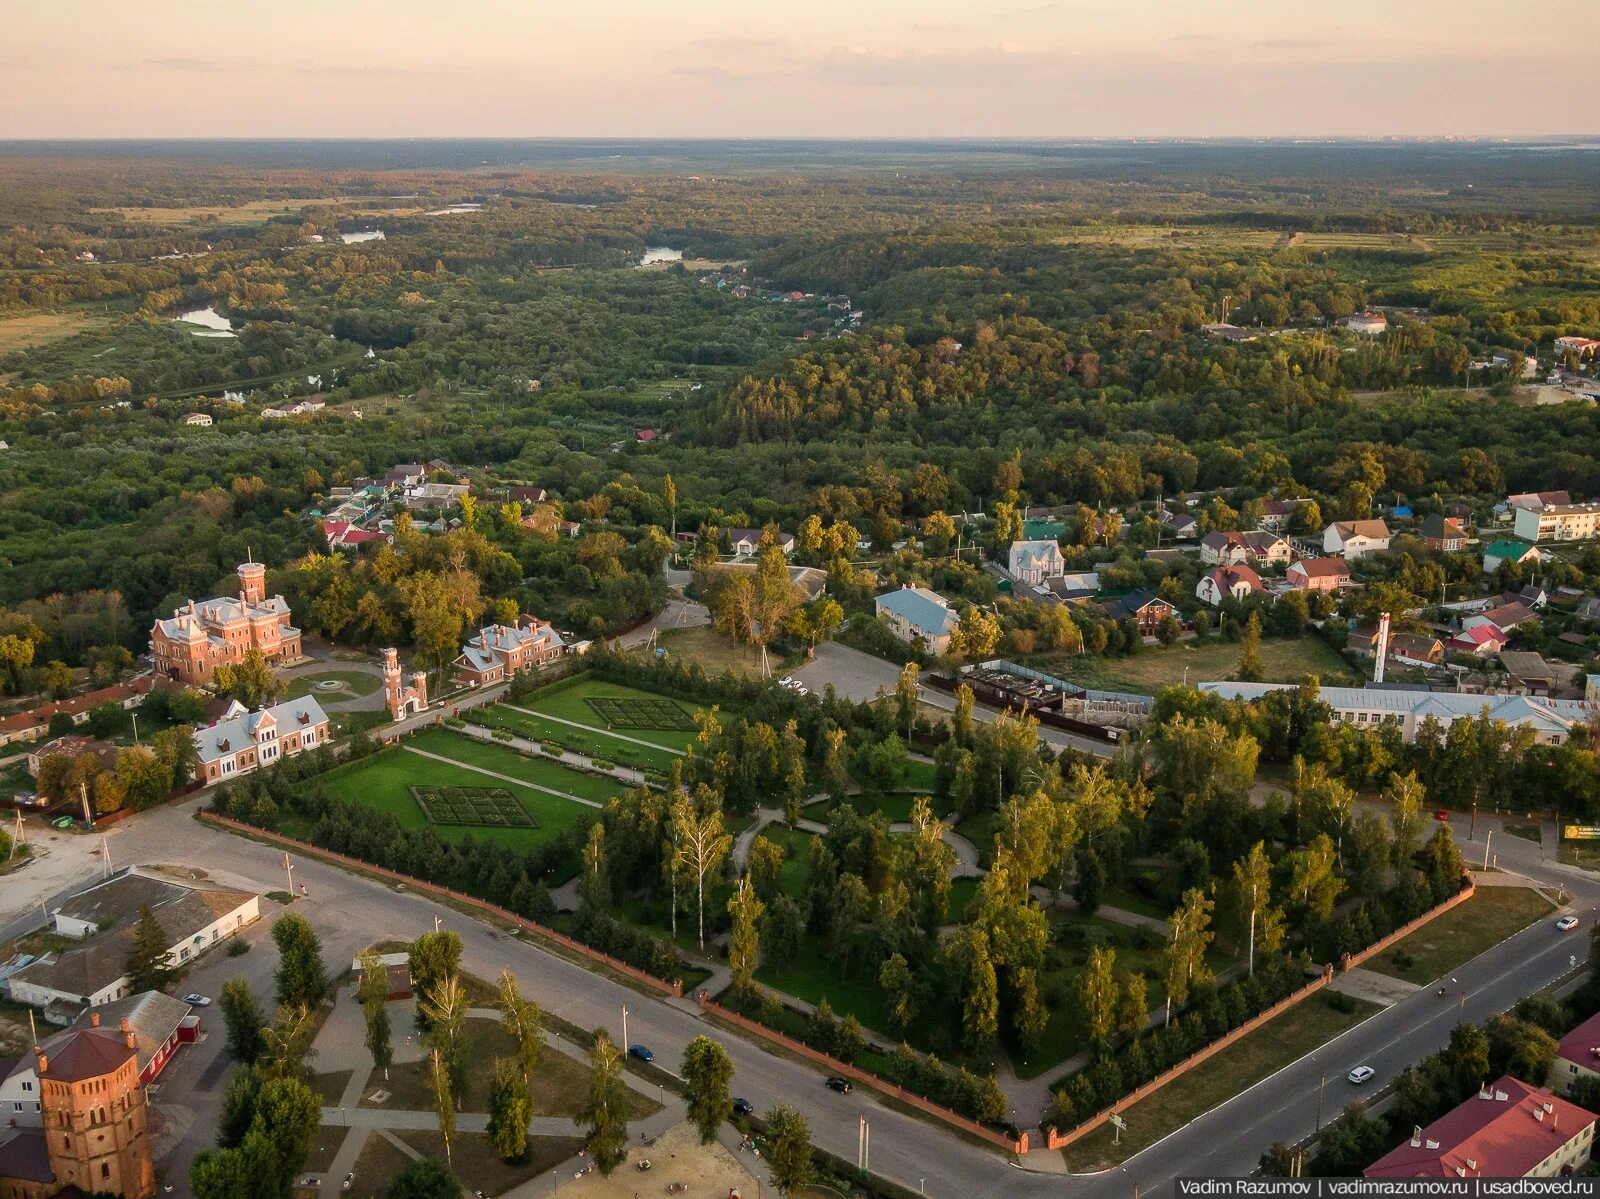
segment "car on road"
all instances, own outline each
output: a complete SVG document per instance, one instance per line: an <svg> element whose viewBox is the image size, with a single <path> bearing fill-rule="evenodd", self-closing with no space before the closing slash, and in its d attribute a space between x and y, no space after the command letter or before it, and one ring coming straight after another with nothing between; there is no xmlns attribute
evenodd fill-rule
<svg viewBox="0 0 1600 1199"><path fill-rule="evenodd" d="M187 1003L195 1007L208 1007L212 1002L210 997L197 993L191 993L183 996L183 1002Z"/></svg>
<svg viewBox="0 0 1600 1199"><path fill-rule="evenodd" d="M732 1101L732 1110L736 1115L745 1116L753 1114L754 1109L752 1104L747 1099L740 1097L735 1097Z"/></svg>
<svg viewBox="0 0 1600 1199"><path fill-rule="evenodd" d="M628 1051L629 1056L646 1063L653 1061L654 1055L653 1051L644 1045L637 1043L629 1046Z"/></svg>
<svg viewBox="0 0 1600 1199"><path fill-rule="evenodd" d="M825 1084L828 1088L842 1094L848 1094L852 1092L853 1088L851 1081L840 1076L828 1076Z"/></svg>
<svg viewBox="0 0 1600 1199"><path fill-rule="evenodd" d="M1447 822L1450 818L1448 810L1443 808L1435 809L1434 817L1436 821Z"/></svg>
<svg viewBox="0 0 1600 1199"><path fill-rule="evenodd" d="M1571 931L1577 927L1579 923L1578 918L1574 915L1569 914L1562 917L1556 921L1555 926L1558 931L1565 932Z"/></svg>
<svg viewBox="0 0 1600 1199"><path fill-rule="evenodd" d="M1351 1070L1347 1076L1349 1082L1356 1085L1362 1085L1370 1081L1375 1075L1375 1069L1366 1065L1362 1065Z"/></svg>
<svg viewBox="0 0 1600 1199"><path fill-rule="evenodd" d="M784 675L779 681L779 686L788 687L792 685L794 681L793 676L789 675Z"/></svg>

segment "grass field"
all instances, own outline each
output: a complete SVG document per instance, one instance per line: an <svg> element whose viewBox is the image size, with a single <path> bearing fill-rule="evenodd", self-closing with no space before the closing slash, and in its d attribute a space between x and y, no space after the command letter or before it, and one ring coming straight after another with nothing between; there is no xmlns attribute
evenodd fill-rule
<svg viewBox="0 0 1600 1199"><path fill-rule="evenodd" d="M1575 841L1561 840L1558 847L1558 861L1564 864L1576 866L1590 871L1600 871L1600 842L1588 841Z"/></svg>
<svg viewBox="0 0 1600 1199"><path fill-rule="evenodd" d="M0 354L36 347L81 333L102 329L111 323L109 317L86 312L65 312L61 313L40 312L0 319Z"/></svg>
<svg viewBox="0 0 1600 1199"><path fill-rule="evenodd" d="M470 834L522 849L540 845L563 830L593 815L592 809L555 795L491 778L465 765L475 765L600 802L624 791L624 787L544 761L529 760L503 747L484 744L445 731L428 730L406 744L451 758L461 765L438 761L395 747L330 772L321 778L331 799L348 799L392 813L407 828L421 828L428 822L412 792L411 787L462 788L502 787L516 799L538 826L531 828L493 828L443 824L434 826L442 837L456 841Z"/></svg>
<svg viewBox="0 0 1600 1199"><path fill-rule="evenodd" d="M1123 1113L1127 1125L1118 1138L1107 1124L1061 1152L1070 1170L1078 1174L1114 1167L1380 1010L1377 1005L1354 999L1355 1009L1348 1013L1337 1011L1320 992L1284 1013ZM1337 1100L1331 1106L1335 1112L1340 1105Z"/></svg>
<svg viewBox="0 0 1600 1199"><path fill-rule="evenodd" d="M1241 651L1237 643L1214 638L1199 646L1186 641L1123 658L1096 658L1080 656L1069 659L1030 659L1028 664L1091 688L1151 694L1166 686L1183 683L1187 667L1189 684L1226 679L1237 670ZM1356 684L1356 674L1320 638L1310 635L1297 640L1263 640L1261 649L1264 682L1295 682L1307 674L1316 674L1324 685Z"/></svg>
<svg viewBox="0 0 1600 1199"><path fill-rule="evenodd" d="M491 728L499 728L530 740L555 743L574 752L640 768L667 771L679 755L664 747L642 746L633 741L626 741L603 729L584 730L526 711L519 711L509 702L474 709L465 715L471 722Z"/></svg>
<svg viewBox="0 0 1600 1199"><path fill-rule="evenodd" d="M326 696L331 699L347 699L353 696L365 696L380 690L383 684L381 678L368 673L350 670L330 670L300 676L289 681L284 698L297 698L309 695L316 696ZM345 685L339 691L323 691L316 688L315 684L324 681L336 681Z"/></svg>
<svg viewBox="0 0 1600 1199"><path fill-rule="evenodd" d="M322 197L250 201L233 206L130 207L91 209L96 214L113 215L132 224L168 225L213 222L221 224L260 224L274 217L298 213L306 209L345 206L358 210L365 215L411 215L424 210L416 206L365 207L369 201L360 197Z"/></svg>
<svg viewBox="0 0 1600 1199"><path fill-rule="evenodd" d="M661 697L638 689L602 682L586 676L560 683L517 701L516 707L561 718L600 732L605 732L605 725L588 701L592 699L630 699L657 702ZM631 728L623 730L627 736L671 749L684 750L694 738L693 731ZM696 708L694 704L680 703L685 712L692 715Z"/></svg>
<svg viewBox="0 0 1600 1199"><path fill-rule="evenodd" d="M1480 887L1470 899L1428 923L1365 964L1364 968L1417 984L1430 983L1553 911L1552 905L1536 892L1525 887Z"/></svg>
<svg viewBox="0 0 1600 1199"><path fill-rule="evenodd" d="M746 647L735 642L708 626L695 626L686 628L663 630L659 638L659 645L669 653L701 664L708 673L717 674L725 670L738 675L753 676L761 673L759 656ZM780 665L780 659L770 656L774 669Z"/></svg>

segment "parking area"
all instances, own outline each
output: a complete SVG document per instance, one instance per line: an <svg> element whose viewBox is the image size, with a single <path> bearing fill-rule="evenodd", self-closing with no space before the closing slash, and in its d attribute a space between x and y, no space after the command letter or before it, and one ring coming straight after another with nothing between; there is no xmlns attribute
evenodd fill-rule
<svg viewBox="0 0 1600 1199"><path fill-rule="evenodd" d="M815 659L790 673L814 694L820 695L831 684L840 697L856 702L871 701L882 690L893 690L900 669L891 663L835 642L824 642L816 647Z"/></svg>

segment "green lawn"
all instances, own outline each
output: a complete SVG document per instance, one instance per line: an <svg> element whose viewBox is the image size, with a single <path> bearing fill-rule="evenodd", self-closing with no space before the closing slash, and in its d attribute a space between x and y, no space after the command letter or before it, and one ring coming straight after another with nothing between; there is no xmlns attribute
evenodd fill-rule
<svg viewBox="0 0 1600 1199"><path fill-rule="evenodd" d="M1525 887L1480 887L1470 899L1433 920L1364 964L1364 968L1417 984L1430 983L1553 911L1552 905L1536 892Z"/></svg>
<svg viewBox="0 0 1600 1199"><path fill-rule="evenodd" d="M1588 841L1575 841L1561 840L1558 845L1558 862L1593 871L1600 871L1600 842Z"/></svg>
<svg viewBox="0 0 1600 1199"><path fill-rule="evenodd" d="M481 741L444 729L428 729L403 742L405 746L449 757L459 762L518 778L524 781L602 803L629 790L626 784L567 767L545 758L527 756L500 744Z"/></svg>
<svg viewBox="0 0 1600 1199"><path fill-rule="evenodd" d="M1379 1011L1378 1005L1355 999L1353 1012L1336 1011L1322 992L1298 1004L1123 1113L1127 1126L1118 1136L1108 1123L1061 1152L1070 1170L1078 1174L1112 1168ZM1331 1102L1329 1116L1337 1113L1340 1102Z"/></svg>
<svg viewBox="0 0 1600 1199"><path fill-rule="evenodd" d="M290 681L284 693L284 698L297 698L309 695L316 696L326 696L331 699L347 699L352 696L365 696L380 690L383 685L381 677L360 671L344 670L330 670L300 676ZM345 685L342 689L335 691L321 691L314 685L324 681L337 681Z"/></svg>
<svg viewBox="0 0 1600 1199"><path fill-rule="evenodd" d="M606 723L586 701L590 698L615 698L660 699L652 693L620 685L602 682L586 675L556 684L515 702L518 707L570 720L596 730L605 731ZM620 730L630 736L655 745L684 750L695 737L693 731L628 728ZM696 710L696 705L675 700L688 716Z"/></svg>
<svg viewBox="0 0 1600 1199"><path fill-rule="evenodd" d="M918 799L928 799L935 816L940 817L949 811L948 801L942 801L935 797L912 792L894 792L882 795L867 793L850 796L847 802L865 812L877 811L885 814L891 823L910 823L913 806ZM806 809L806 815L810 818L821 818L815 807Z"/></svg>
<svg viewBox="0 0 1600 1199"><path fill-rule="evenodd" d="M605 759L619 764L666 772L680 756L664 748L640 745L597 728L587 731L533 714L517 711L506 703L472 709L465 718L484 727L504 729L516 735L540 742L551 741L575 752Z"/></svg>
<svg viewBox="0 0 1600 1199"><path fill-rule="evenodd" d="M393 813L406 828L420 828L428 823L410 788L414 786L478 787L502 786L513 794L538 824L536 828L486 828L482 826L436 825L437 832L446 839L459 840L470 834L480 841L488 838L521 850L543 844L564 829L593 817L595 810L547 792L495 780L477 771L410 752L397 746L320 776L330 798L347 799ZM530 760L502 747L480 743L450 732L429 730L405 744L488 769L601 802L626 790L620 785L562 767L557 763Z"/></svg>
<svg viewBox="0 0 1600 1199"><path fill-rule="evenodd" d="M1236 671L1241 653L1239 644L1212 636L1203 646L1184 641L1167 647L1149 649L1129 657L1030 658L1028 664L1091 688L1153 694L1163 687L1182 683L1187 667L1189 684L1226 679ZM1264 639L1261 647L1264 682L1295 682L1308 674L1316 674L1324 685L1356 684L1356 676L1333 649L1313 634L1294 640Z"/></svg>

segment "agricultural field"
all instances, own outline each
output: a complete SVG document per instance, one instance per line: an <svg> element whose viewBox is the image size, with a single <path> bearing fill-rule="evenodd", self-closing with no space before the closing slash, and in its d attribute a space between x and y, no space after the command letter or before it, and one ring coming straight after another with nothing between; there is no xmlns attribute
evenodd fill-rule
<svg viewBox="0 0 1600 1199"><path fill-rule="evenodd" d="M166 226L200 224L237 225L260 224L273 218L304 212L311 209L349 208L367 216L385 215L398 216L414 215L424 210L414 205L369 207L373 201L358 197L331 196L327 197L254 200L235 205L204 205L157 207L132 206L89 210L93 214L110 216L137 225Z"/></svg>
<svg viewBox="0 0 1600 1199"><path fill-rule="evenodd" d="M1185 641L1122 658L1030 658L1027 664L1091 688L1153 694L1165 687L1183 683L1186 671L1189 684L1229 678L1237 671L1241 650L1237 643L1215 637L1200 645ZM1357 684L1357 676L1330 646L1313 635L1297 639L1266 639L1260 644L1263 682L1296 682L1308 674L1317 676L1324 686Z"/></svg>

